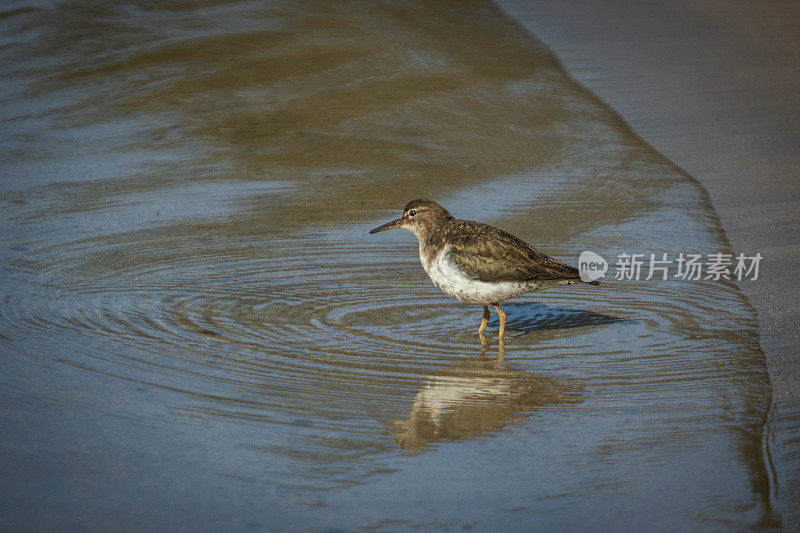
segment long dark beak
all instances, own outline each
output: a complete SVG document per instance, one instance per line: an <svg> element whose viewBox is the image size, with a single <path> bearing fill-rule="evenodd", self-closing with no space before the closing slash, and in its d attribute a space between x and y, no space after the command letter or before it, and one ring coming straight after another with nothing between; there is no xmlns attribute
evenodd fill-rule
<svg viewBox="0 0 800 533"><path fill-rule="evenodd" d="M382 231L398 227L400 227L401 219L399 218L392 221L386 223L376 228L373 229L368 233L373 234Z"/></svg>

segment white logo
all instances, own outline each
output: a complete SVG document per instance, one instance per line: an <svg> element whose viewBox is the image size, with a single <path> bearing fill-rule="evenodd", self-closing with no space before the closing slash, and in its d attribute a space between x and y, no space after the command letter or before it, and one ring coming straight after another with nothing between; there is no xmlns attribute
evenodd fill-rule
<svg viewBox="0 0 800 533"><path fill-rule="evenodd" d="M591 251L584 251L579 255L578 267L581 280L585 282L591 282L603 277L608 269L608 262L601 256Z"/></svg>

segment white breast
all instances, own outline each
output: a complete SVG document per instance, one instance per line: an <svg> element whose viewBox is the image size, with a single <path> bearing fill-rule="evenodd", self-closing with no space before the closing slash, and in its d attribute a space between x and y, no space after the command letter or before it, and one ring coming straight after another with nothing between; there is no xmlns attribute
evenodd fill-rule
<svg viewBox="0 0 800 533"><path fill-rule="evenodd" d="M469 277L450 260L448 255L449 244L429 263L424 258L422 252L422 246L420 246L420 256L423 267L430 278L442 291L464 303L477 304L494 304L533 290L537 290L540 284L536 282L484 282Z"/></svg>

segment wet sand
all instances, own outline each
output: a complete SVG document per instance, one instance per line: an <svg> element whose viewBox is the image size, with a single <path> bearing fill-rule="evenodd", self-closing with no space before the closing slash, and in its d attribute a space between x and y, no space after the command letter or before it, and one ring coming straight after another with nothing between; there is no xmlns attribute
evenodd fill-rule
<svg viewBox="0 0 800 533"><path fill-rule="evenodd" d="M793 2L684 2L672 3L558 2L499 0L500 6L552 49L574 77L621 114L643 139L704 184L735 252L761 253L765 258L759 280L739 284L758 313L762 346L766 355L773 391L773 404L769 420L771 451L776 469L777 501L784 511L784 527L791 530L800 524L798 449L800 430L800 291L797 283L800 270L800 176L800 117L798 99L800 77L800 4Z"/></svg>

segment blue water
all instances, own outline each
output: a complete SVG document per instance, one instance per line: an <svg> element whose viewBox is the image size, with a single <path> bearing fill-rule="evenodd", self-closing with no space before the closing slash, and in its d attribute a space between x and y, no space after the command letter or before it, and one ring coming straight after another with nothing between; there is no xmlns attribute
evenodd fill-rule
<svg viewBox="0 0 800 533"><path fill-rule="evenodd" d="M614 259L619 253L713 253L730 249L698 183L637 139L613 113L569 79L549 52L488 3L343 4L238 2L128 5L120 3L21 2L1 13L0 200L3 229L0 241L0 381L0 515L10 529L410 529L746 529L777 524L770 507L770 464L761 442L770 393L754 313L732 282L621 281L544 291L508 302L509 328L502 358L496 339L496 318L487 329L492 346L483 351L476 333L482 310L451 301L430 283L419 264L415 238L406 232L366 233L416 197L436 198L456 216L494 223L571 264L586 249Z"/></svg>

